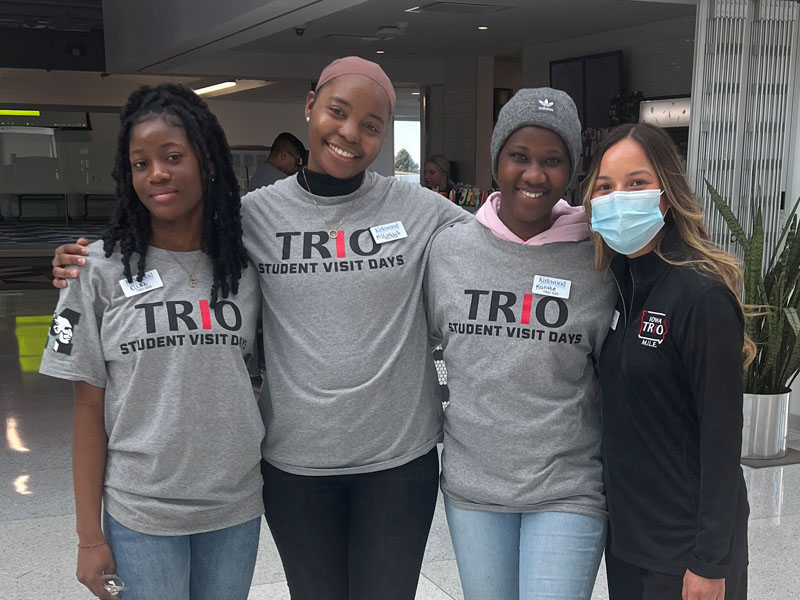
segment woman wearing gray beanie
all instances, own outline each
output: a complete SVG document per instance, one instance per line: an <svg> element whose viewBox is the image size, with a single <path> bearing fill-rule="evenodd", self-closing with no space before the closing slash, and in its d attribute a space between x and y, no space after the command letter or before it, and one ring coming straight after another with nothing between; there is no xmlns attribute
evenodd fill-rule
<svg viewBox="0 0 800 600"><path fill-rule="evenodd" d="M501 111L491 141L492 169L501 190L490 196L473 221L443 228L432 241L425 283L430 329L443 344L451 400L445 414L441 485L465 600L590 599L603 550L607 529L600 449L600 424L595 363L609 327L614 303L614 287L592 268L593 249L583 208L570 206L561 199L576 172L581 148L581 128L574 102L563 92L549 88L521 89Z"/></svg>

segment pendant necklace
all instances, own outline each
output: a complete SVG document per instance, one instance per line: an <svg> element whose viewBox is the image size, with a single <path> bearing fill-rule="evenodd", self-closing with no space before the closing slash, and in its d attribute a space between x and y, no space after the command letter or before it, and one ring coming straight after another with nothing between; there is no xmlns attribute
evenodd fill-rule
<svg viewBox="0 0 800 600"><path fill-rule="evenodd" d="M194 273L203 257L202 251L198 258L192 266L191 270L187 269L183 263L175 255L172 251L166 250L169 255L181 268L189 277L189 281L190 287L195 288L197 284L197 280L194 275Z"/></svg>
<svg viewBox="0 0 800 600"><path fill-rule="evenodd" d="M341 227L345 219L349 216L352 211L354 202L351 201L351 204L345 214L336 226L332 226L323 215L320 207L317 202L308 182L305 168L303 168L301 172L308 192L312 195L312 201L318 212L321 218L328 228L327 233L330 239L334 239L338 236L340 227Z"/></svg>

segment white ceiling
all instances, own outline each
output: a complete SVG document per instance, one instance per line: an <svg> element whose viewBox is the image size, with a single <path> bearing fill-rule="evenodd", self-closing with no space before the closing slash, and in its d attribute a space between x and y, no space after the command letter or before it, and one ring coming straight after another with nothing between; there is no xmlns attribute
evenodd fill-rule
<svg viewBox="0 0 800 600"><path fill-rule="evenodd" d="M471 56L521 56L521 48L568 38L693 15L696 7L683 4L619 0L455 0L460 4L479 3L488 7L482 14L470 14L462 11L410 13L405 10L417 6L430 4L433 0L369 0L360 4L307 23L303 37L296 35L294 27L234 48L244 52L306 54L339 56L351 54L368 55L382 49L386 53L378 58L429 59L441 59ZM332 34L375 37L382 26L405 27L405 33L400 37L374 41L362 41L356 37L351 39L325 38ZM489 26L488 31L479 31L477 26Z"/></svg>

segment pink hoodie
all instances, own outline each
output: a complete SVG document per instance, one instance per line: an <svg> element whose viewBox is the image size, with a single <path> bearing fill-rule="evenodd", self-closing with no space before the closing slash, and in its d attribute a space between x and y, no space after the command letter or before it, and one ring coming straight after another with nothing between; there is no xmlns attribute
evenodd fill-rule
<svg viewBox="0 0 800 600"><path fill-rule="evenodd" d="M526 241L514 234L501 220L498 215L501 198L500 191L492 193L476 214L476 219L497 237L506 241L532 246L541 245L557 242L576 242L585 240L589 238L589 229L583 205L576 207L570 206L564 199L558 201L552 209L553 224L550 228Z"/></svg>

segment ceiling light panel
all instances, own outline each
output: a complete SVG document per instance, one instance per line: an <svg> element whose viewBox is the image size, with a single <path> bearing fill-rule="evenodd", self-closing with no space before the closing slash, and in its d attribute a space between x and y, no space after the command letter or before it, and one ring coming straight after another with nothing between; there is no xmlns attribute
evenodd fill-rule
<svg viewBox="0 0 800 600"><path fill-rule="evenodd" d="M468 15L483 15L501 11L514 7L510 5L504 5L473 3L466 2L440 1L409 9L405 12L422 13L444 13Z"/></svg>

